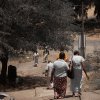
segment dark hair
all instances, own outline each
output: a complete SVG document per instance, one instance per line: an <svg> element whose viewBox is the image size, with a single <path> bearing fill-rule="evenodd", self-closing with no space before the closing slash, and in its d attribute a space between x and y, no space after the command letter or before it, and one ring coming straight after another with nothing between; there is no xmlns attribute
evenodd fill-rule
<svg viewBox="0 0 100 100"><path fill-rule="evenodd" d="M52 61L50 60L47 62L50 63Z"/></svg>
<svg viewBox="0 0 100 100"><path fill-rule="evenodd" d="M77 50L75 50L74 53L74 55L79 55L79 51Z"/></svg>
<svg viewBox="0 0 100 100"><path fill-rule="evenodd" d="M65 59L65 53L63 52L62 51L59 55L60 60L61 59Z"/></svg>

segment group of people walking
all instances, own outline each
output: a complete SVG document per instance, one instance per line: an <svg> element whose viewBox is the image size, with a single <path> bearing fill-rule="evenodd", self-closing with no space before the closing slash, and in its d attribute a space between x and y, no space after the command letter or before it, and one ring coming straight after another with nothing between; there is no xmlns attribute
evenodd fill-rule
<svg viewBox="0 0 100 100"><path fill-rule="evenodd" d="M34 67L37 67L38 66L39 54L37 50L36 49L33 55L34 65ZM49 51L47 47L46 46L43 52L43 61L44 63L48 61L48 59Z"/></svg>
<svg viewBox="0 0 100 100"><path fill-rule="evenodd" d="M72 96L79 96L81 95L82 81L82 71L84 71L86 75L87 78L89 78L85 70L85 66L84 63L85 59L81 56L80 57L79 51L75 50L73 56L69 59L70 60L66 62L65 54L64 52L60 52L59 54L59 58L55 61L52 64L51 61L48 63L45 70L49 73L48 76L49 78L48 79L50 82L50 84L53 83L54 95L54 99L64 98L66 94L67 85L67 81L68 71L71 71L73 69L74 76L75 77L71 78L71 83L70 85L72 93ZM73 66L68 66L71 64Z"/></svg>

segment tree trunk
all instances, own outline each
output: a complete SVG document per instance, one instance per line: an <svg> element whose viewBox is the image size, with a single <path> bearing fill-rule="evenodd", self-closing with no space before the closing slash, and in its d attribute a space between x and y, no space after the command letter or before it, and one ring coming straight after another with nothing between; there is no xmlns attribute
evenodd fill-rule
<svg viewBox="0 0 100 100"><path fill-rule="evenodd" d="M5 82L6 81L6 77L7 69L8 57L4 57L6 58L2 58L1 61L2 65L1 76L1 80Z"/></svg>

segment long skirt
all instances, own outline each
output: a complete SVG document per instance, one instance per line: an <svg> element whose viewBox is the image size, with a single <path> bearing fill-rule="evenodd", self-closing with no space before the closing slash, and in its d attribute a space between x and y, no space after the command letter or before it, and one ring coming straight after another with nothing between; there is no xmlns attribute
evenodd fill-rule
<svg viewBox="0 0 100 100"><path fill-rule="evenodd" d="M82 84L82 69L75 69L74 67L74 79L71 79L71 91L75 93L76 92L81 92Z"/></svg>
<svg viewBox="0 0 100 100"><path fill-rule="evenodd" d="M55 77L54 80L54 92L57 92L57 95L63 97L64 97L66 93L67 83L67 77Z"/></svg>

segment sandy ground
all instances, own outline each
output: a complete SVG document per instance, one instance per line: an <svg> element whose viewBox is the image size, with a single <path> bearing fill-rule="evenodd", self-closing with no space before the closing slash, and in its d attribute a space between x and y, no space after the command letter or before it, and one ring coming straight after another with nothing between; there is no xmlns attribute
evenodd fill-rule
<svg viewBox="0 0 100 100"><path fill-rule="evenodd" d="M53 90L47 90L46 87L38 87L36 88L31 88L23 90L19 89L21 90L14 91L14 89L11 93L10 91L8 92L4 92L10 95L11 97L16 98L13 100L49 100L53 98ZM15 65L17 68L17 74L20 76L24 77L29 76L33 77L37 76L40 77L44 77L44 74L43 74L45 67L47 64L48 63L43 63L43 57L41 56L39 60L39 64L38 67L35 67L33 66L34 62L33 60L29 62L19 63L19 61L10 61L9 64ZM74 96L74 98L70 96L71 93L69 88L69 84L68 83L67 96L67 100L100 100L100 93L99 89L98 91L87 92L83 92L81 98L75 98ZM88 39L87 48L87 49L89 53L92 52L93 52L94 48L94 44L99 46L98 47L100 47L99 45L100 41L100 39L95 40L95 41L94 43L94 39ZM59 51L50 51L49 60L55 61L58 55ZM77 41L76 39L75 43L76 49L77 47ZM43 51L39 51L40 53ZM67 51L66 53L68 54Z"/></svg>

